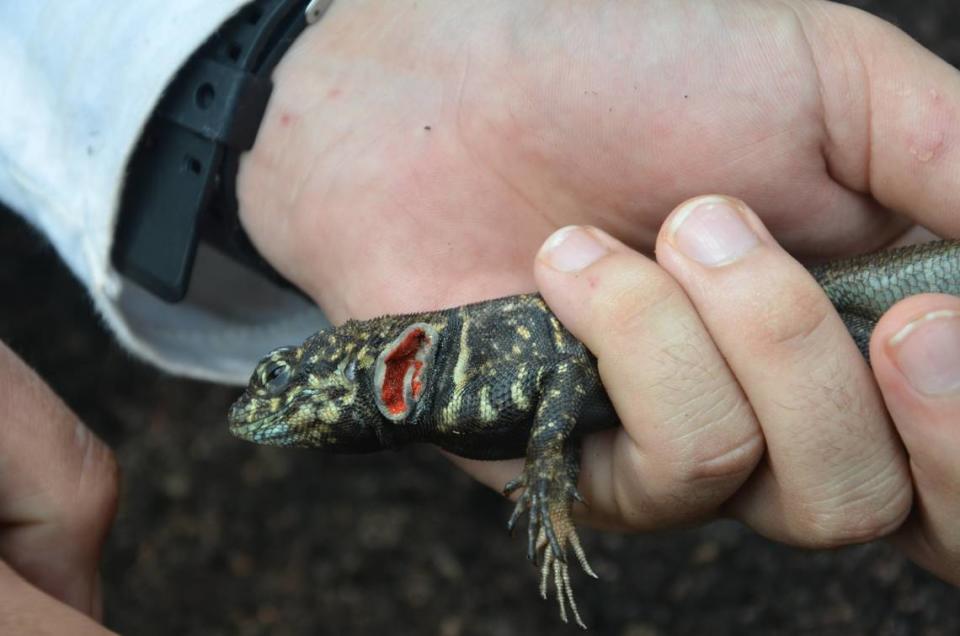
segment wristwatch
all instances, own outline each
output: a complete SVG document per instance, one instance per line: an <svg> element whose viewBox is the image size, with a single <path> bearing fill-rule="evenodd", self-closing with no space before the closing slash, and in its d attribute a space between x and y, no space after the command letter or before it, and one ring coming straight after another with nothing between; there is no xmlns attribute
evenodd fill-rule
<svg viewBox="0 0 960 636"><path fill-rule="evenodd" d="M272 90L271 72L297 36L307 25L320 19L333 0L257 0L249 3L221 26L186 62L167 88L151 116L128 165L111 257L116 270L160 298L173 303L183 299L187 291L198 244L201 240L280 285L289 285L255 250L238 221L235 188L240 155L252 147Z"/></svg>

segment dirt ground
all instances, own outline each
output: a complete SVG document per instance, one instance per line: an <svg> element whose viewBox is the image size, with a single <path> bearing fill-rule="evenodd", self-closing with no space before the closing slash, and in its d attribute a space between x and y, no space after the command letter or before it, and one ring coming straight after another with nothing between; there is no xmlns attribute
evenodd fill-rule
<svg viewBox="0 0 960 636"><path fill-rule="evenodd" d="M114 447L124 471L122 505L103 562L108 626L128 634L420 634L444 636L579 633L559 623L555 602L538 599L535 571L524 562L522 539L504 533L509 504L455 470L430 448L358 457L334 457L309 452L259 448L231 438L223 417L237 390L167 377L127 357L98 323L87 298L41 239L9 214L0 214L0 285L6 302L0 314L0 337L32 364L94 430ZM576 571L574 583L582 611L594 634L629 636L701 634L960 634L960 593L919 570L882 544L812 554L769 543L731 522L700 529L660 536L625 536L584 530L585 546L601 579L595 583ZM884 0L853 3L896 22L955 65L960 63L960 6L956 0Z"/></svg>

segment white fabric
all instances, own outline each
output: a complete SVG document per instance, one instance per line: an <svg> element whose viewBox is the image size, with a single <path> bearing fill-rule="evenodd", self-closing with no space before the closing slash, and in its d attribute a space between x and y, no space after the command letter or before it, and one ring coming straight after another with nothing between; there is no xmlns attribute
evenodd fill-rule
<svg viewBox="0 0 960 636"><path fill-rule="evenodd" d="M123 278L112 268L109 256L126 162L162 91L185 60L220 24L246 3L241 0L1 0L0 11L0 201L27 218L47 236L74 274L86 285L100 313L125 346L139 356L171 372L199 378L234 383L245 382L256 360L272 347L296 342L327 323L320 312L292 293L279 291L215 253L200 250L189 297L181 304L165 304Z"/></svg>

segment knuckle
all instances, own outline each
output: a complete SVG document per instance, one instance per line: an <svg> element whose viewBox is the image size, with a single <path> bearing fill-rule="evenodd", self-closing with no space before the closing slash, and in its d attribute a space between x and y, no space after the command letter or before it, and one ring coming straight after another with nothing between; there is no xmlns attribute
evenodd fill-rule
<svg viewBox="0 0 960 636"><path fill-rule="evenodd" d="M755 430L736 439L728 440L726 445L697 451L693 458L684 463L684 468L679 475L682 482L691 485L699 485L716 482L730 482L739 483L752 472L762 457L765 445L762 436Z"/></svg>
<svg viewBox="0 0 960 636"><path fill-rule="evenodd" d="M762 457L765 444L753 411L735 378L730 374L722 358L717 355L708 336L695 328L673 319L670 327L671 333L647 334L656 340L643 355L644 370L633 373L634 389L626 395L618 395L617 407L626 416L625 425L634 432L663 479L658 481L663 492L682 493L683 498L700 509L717 505L748 477ZM601 359L601 374L609 374ZM635 354L627 364L636 364Z"/></svg>
<svg viewBox="0 0 960 636"><path fill-rule="evenodd" d="M706 423L695 427L674 446L672 462L675 478L688 489L702 488L707 485L728 484L730 488L736 487L752 472L763 455L765 444L759 428L756 424L744 399L736 393L721 389L716 395L702 395L703 410L698 414L684 417L696 423Z"/></svg>
<svg viewBox="0 0 960 636"><path fill-rule="evenodd" d="M706 383L683 404L671 403L669 407L675 410L673 417L664 420L661 429L675 432L669 439L659 439L650 444L656 457L657 473L665 477L654 486L655 496L666 508L662 512L665 517L676 521L678 517L695 518L719 507L743 484L759 463L764 453L765 443L759 427L746 400L734 387L714 381L712 389L703 390Z"/></svg>
<svg viewBox="0 0 960 636"><path fill-rule="evenodd" d="M642 268L642 273L622 266L609 275L603 290L592 298L590 314L591 323L603 333L622 338L633 338L644 333L651 318L674 306L680 293L679 286L664 272L656 266Z"/></svg>
<svg viewBox="0 0 960 636"><path fill-rule="evenodd" d="M772 302L746 326L758 334L759 341L782 350L801 352L806 350L811 344L818 344L823 340L825 331L832 326L829 319L834 310L821 289L811 281L810 284L792 286L788 292L769 298Z"/></svg>
<svg viewBox="0 0 960 636"><path fill-rule="evenodd" d="M681 344L665 347L650 357L649 364L657 376L647 398L653 398L654 405L637 405L663 422L656 428L667 433L667 439L656 439L657 452L669 467L674 480L688 489L719 481L738 483L752 471L763 454L764 440L751 407L733 376L726 372L722 359L706 354L710 342L695 343L694 338L685 338Z"/></svg>
<svg viewBox="0 0 960 636"><path fill-rule="evenodd" d="M804 507L797 527L804 538L803 543L809 547L830 548L869 542L890 535L902 525L909 514L912 503L912 487L908 480L903 480L886 475L879 475L873 479L843 493L832 499L811 503Z"/></svg>

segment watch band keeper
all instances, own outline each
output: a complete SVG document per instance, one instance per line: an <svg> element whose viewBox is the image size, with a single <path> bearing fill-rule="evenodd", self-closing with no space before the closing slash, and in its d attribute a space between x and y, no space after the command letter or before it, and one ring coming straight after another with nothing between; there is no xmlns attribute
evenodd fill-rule
<svg viewBox="0 0 960 636"><path fill-rule="evenodd" d="M252 147L272 91L271 72L299 33L307 26L305 0L257 0L248 4L221 26L184 64L160 99L129 162L111 258L117 270L162 299L176 303L186 295L198 242L207 243L280 285L290 286L255 250L239 223L235 184L240 155ZM320 17L332 1L309 3L314 16Z"/></svg>

